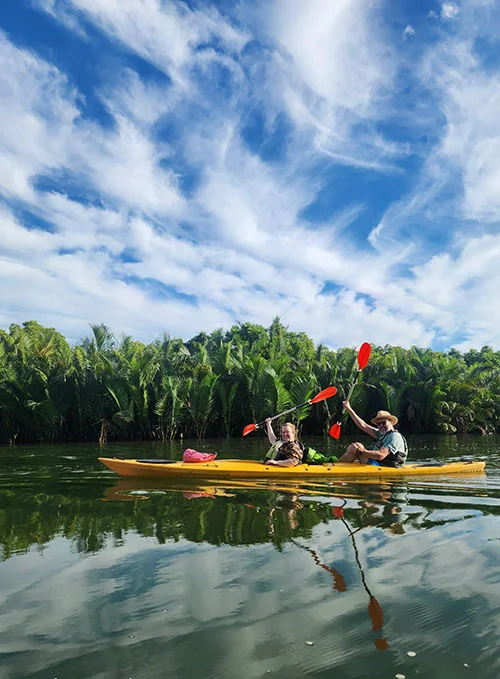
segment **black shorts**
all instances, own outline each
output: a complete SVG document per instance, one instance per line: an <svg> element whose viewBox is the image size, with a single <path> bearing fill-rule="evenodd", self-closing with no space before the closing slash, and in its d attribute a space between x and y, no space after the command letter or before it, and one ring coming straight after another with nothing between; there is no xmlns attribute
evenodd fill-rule
<svg viewBox="0 0 500 679"><path fill-rule="evenodd" d="M403 465L400 461L396 459L389 456L387 456L387 457L383 459L378 461L380 466L387 467L402 467Z"/></svg>

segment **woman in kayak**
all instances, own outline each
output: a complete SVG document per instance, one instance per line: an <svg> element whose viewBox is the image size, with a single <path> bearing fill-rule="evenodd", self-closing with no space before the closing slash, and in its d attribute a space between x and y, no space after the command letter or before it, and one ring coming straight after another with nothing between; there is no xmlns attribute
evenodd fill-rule
<svg viewBox="0 0 500 679"><path fill-rule="evenodd" d="M267 451L264 463L268 465L287 467L299 465L302 461L303 455L303 446L297 441L296 426L290 423L285 423L281 429L281 439L277 438L273 430L271 423L271 419L267 417L266 422L267 433L271 448Z"/></svg>
<svg viewBox="0 0 500 679"><path fill-rule="evenodd" d="M369 426L352 408L347 400L343 404L343 409L348 412L357 427L374 438L375 442L371 448L367 448L360 442L350 443L344 455L340 458L339 462L353 462L358 461L362 464L369 464L377 466L402 467L405 462L408 452L406 441L402 435L393 428L398 422L398 418L384 410L380 410L371 421L375 426Z"/></svg>

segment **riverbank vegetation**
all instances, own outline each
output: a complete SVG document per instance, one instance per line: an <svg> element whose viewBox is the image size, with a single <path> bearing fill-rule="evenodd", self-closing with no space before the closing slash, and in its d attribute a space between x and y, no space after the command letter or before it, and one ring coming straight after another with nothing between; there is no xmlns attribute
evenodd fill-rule
<svg viewBox="0 0 500 679"><path fill-rule="evenodd" d="M180 437L240 437L244 426L303 402L332 383L339 389L337 397L291 414L290 418L298 423L306 434L327 434L330 425L341 416L341 403L357 369L357 348L342 348L335 351L314 343L305 333L290 332L277 317L269 328L247 323L198 335L186 342L165 334L148 345L125 336L118 340L106 325L92 326L90 334L72 347L60 332L31 321L0 331L0 443L106 440L166 440ZM491 433L500 431L500 354L489 347L461 353L453 349L446 353L414 347L407 349L387 345L383 347L372 346L372 354L352 398L353 406L366 418L384 407L399 416L401 430L406 433ZM345 422L347 432L353 423Z"/></svg>

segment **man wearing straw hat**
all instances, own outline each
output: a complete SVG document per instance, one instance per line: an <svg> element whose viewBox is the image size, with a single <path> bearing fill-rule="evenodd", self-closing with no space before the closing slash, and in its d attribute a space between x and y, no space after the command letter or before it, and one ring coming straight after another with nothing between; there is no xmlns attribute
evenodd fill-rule
<svg viewBox="0 0 500 679"><path fill-rule="evenodd" d="M363 464L369 464L379 466L401 467L406 461L408 450L405 438L394 427L398 421L397 417L384 410L379 410L376 415L371 421L375 426L371 426L355 413L348 400L343 402L343 411L347 411L357 427L376 440L371 448L367 448L360 442L351 443L344 454L338 462L353 462L357 461Z"/></svg>

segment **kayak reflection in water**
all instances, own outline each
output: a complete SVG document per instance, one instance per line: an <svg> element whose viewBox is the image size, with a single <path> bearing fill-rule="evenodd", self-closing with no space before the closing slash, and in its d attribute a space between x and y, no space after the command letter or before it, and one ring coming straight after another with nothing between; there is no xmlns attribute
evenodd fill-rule
<svg viewBox="0 0 500 679"><path fill-rule="evenodd" d="M398 421L397 417L384 410L379 410L377 414L371 421L375 426L370 426L355 412L348 401L343 401L343 411L347 411L357 427L376 440L372 448L366 448L361 442L356 442L349 445L344 455L340 458L340 462L358 462L377 466L400 467L405 463L408 451L406 440L394 427Z"/></svg>
<svg viewBox="0 0 500 679"><path fill-rule="evenodd" d="M268 465L287 467L299 465L302 461L303 455L303 447L301 443L297 441L296 427L291 423L285 423L281 429L281 438L278 439L273 430L270 417L265 420L268 438L271 445L270 449L267 451L264 463Z"/></svg>

